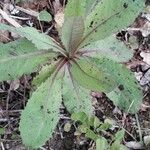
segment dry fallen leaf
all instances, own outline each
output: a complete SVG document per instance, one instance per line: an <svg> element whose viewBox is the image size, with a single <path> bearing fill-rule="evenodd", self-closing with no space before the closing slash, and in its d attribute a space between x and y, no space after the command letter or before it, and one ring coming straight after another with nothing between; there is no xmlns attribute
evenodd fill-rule
<svg viewBox="0 0 150 150"><path fill-rule="evenodd" d="M134 74L137 80L140 81L143 75L143 73L141 72L135 72Z"/></svg>
<svg viewBox="0 0 150 150"><path fill-rule="evenodd" d="M54 21L55 19L57 29L62 28L62 26L64 22L64 13L62 12L57 12L59 13L55 14Z"/></svg>
<svg viewBox="0 0 150 150"><path fill-rule="evenodd" d="M64 9L60 3L60 1L59 0L55 0L53 3L54 11L55 15L54 13L54 19L56 23L56 27L58 30L61 29L64 22Z"/></svg>
<svg viewBox="0 0 150 150"><path fill-rule="evenodd" d="M144 112L148 110L149 108L150 110L150 105L149 104L145 102L145 105L144 102L141 106L140 110Z"/></svg>
<svg viewBox="0 0 150 150"><path fill-rule="evenodd" d="M140 30L143 36L144 37L148 37L146 36L150 35L150 22L148 20Z"/></svg>
<svg viewBox="0 0 150 150"><path fill-rule="evenodd" d="M14 91L18 89L20 85L20 80L18 79L11 81L10 86L10 90Z"/></svg>
<svg viewBox="0 0 150 150"><path fill-rule="evenodd" d="M150 135L146 136L144 136L144 142L146 145L150 144Z"/></svg>
<svg viewBox="0 0 150 150"><path fill-rule="evenodd" d="M148 13L149 14L144 14L143 17L145 17L149 22L150 20L150 14Z"/></svg>
<svg viewBox="0 0 150 150"><path fill-rule="evenodd" d="M1 29L0 34L0 42L8 42L9 40L9 32L7 31L2 31ZM4 23L4 21L0 15L0 23Z"/></svg>
<svg viewBox="0 0 150 150"><path fill-rule="evenodd" d="M140 54L143 59L143 61L147 63L149 66L150 64L150 51L149 53L141 52Z"/></svg>
<svg viewBox="0 0 150 150"><path fill-rule="evenodd" d="M130 142L126 142L126 144L125 144L128 148L133 149L137 149L135 150L139 149L143 149L143 145L139 142L131 141Z"/></svg>
<svg viewBox="0 0 150 150"><path fill-rule="evenodd" d="M141 79L140 82L141 85L143 86L149 83L150 81L150 68L144 75Z"/></svg>

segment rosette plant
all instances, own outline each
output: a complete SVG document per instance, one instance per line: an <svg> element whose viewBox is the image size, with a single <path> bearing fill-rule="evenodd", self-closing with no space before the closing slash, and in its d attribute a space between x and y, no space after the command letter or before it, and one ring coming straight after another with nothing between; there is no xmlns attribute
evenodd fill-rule
<svg viewBox="0 0 150 150"><path fill-rule="evenodd" d="M66 108L70 113L77 112L84 112L89 115L92 113L92 106L90 92L93 91L97 91L104 92L110 100L123 111L129 113L136 113L139 109L142 99L142 94L140 87L131 71L127 69L123 63L132 58L133 52L122 42L117 39L114 34L121 30L123 28L132 24L135 19L143 9L145 4L144 0L68 0L64 13L65 14L63 26L59 31L60 41L57 41L45 34L40 32L32 27L25 27L17 28L4 24L0 24L0 29L15 32L22 37L6 44L0 43L0 81L9 80L13 80L25 74L29 74L35 71L39 71L37 75L32 82L35 90L32 92L27 104L21 115L19 128L23 142L27 147L37 148L44 144L52 135L56 127L59 120L59 109L62 102Z"/></svg>

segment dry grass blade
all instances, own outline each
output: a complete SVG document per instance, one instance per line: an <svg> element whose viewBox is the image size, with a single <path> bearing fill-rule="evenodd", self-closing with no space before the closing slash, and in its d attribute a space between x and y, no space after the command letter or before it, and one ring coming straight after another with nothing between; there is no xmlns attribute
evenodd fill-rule
<svg viewBox="0 0 150 150"><path fill-rule="evenodd" d="M15 27L22 27L20 24L13 19L9 17L9 15L1 9L0 10L0 14L3 18L4 19L8 22Z"/></svg>

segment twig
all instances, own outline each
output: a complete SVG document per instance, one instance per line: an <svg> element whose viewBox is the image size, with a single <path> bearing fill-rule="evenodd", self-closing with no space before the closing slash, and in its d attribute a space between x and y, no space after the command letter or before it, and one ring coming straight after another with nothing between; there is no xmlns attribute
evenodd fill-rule
<svg viewBox="0 0 150 150"><path fill-rule="evenodd" d="M43 147L40 147L41 150L47 150Z"/></svg>
<svg viewBox="0 0 150 150"><path fill-rule="evenodd" d="M63 10L65 7L66 0L64 0L63 3Z"/></svg>
<svg viewBox="0 0 150 150"><path fill-rule="evenodd" d="M20 113L24 110L9 110L8 112L11 113ZM7 111L8 110L0 110L0 114L2 111L2 113L6 113Z"/></svg>
<svg viewBox="0 0 150 150"><path fill-rule="evenodd" d="M0 122L7 122L9 120L6 118L2 118L1 117Z"/></svg>
<svg viewBox="0 0 150 150"><path fill-rule="evenodd" d="M21 11L31 16L38 17L39 15L39 13L30 9L30 10L17 6L15 7L20 11Z"/></svg>
<svg viewBox="0 0 150 150"><path fill-rule="evenodd" d="M3 18L4 19L8 22L15 27L23 27L13 19L9 17L9 15L1 9L0 10L0 14Z"/></svg>
<svg viewBox="0 0 150 150"><path fill-rule="evenodd" d="M1 144L2 150L5 150L3 143L1 141Z"/></svg>
<svg viewBox="0 0 150 150"><path fill-rule="evenodd" d="M52 24L51 27L50 27L46 30L45 34L49 34L49 33L52 29L54 26L54 24Z"/></svg>
<svg viewBox="0 0 150 150"><path fill-rule="evenodd" d="M135 137L127 130L119 123L117 121L118 126L123 129L124 129L126 133L132 137L135 141L137 141ZM117 116L114 117L118 120L119 120L117 117Z"/></svg>
<svg viewBox="0 0 150 150"><path fill-rule="evenodd" d="M141 144L142 142L143 144L142 134L140 125L139 121L138 116L136 113L135 116L137 124L139 135Z"/></svg>
<svg viewBox="0 0 150 150"><path fill-rule="evenodd" d="M8 139L3 139L1 138L0 140L3 142L7 142L5 141L9 142L13 142L20 141L21 142L23 140L19 139L10 140Z"/></svg>
<svg viewBox="0 0 150 150"><path fill-rule="evenodd" d="M68 120L72 119L63 115L60 115L60 119Z"/></svg>
<svg viewBox="0 0 150 150"><path fill-rule="evenodd" d="M19 17L17 16L10 15L11 18L22 20L30 20L30 18Z"/></svg>
<svg viewBox="0 0 150 150"><path fill-rule="evenodd" d="M127 31L140 31L140 28L127 28Z"/></svg>
<svg viewBox="0 0 150 150"><path fill-rule="evenodd" d="M54 10L51 0L48 0L50 6L52 10L53 13L54 11Z"/></svg>

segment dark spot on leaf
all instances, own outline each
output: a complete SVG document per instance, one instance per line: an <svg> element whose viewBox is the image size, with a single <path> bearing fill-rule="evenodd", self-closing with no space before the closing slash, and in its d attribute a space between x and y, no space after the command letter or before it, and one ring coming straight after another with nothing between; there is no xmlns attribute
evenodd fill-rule
<svg viewBox="0 0 150 150"><path fill-rule="evenodd" d="M47 109L47 113L50 114L51 114L50 110Z"/></svg>
<svg viewBox="0 0 150 150"><path fill-rule="evenodd" d="M118 87L120 91L123 91L124 90L124 86L123 85L119 85Z"/></svg>
<svg viewBox="0 0 150 150"><path fill-rule="evenodd" d="M40 109L43 109L44 108L43 104L41 107L40 105Z"/></svg>
<svg viewBox="0 0 150 150"><path fill-rule="evenodd" d="M94 32L96 33L97 31L95 28Z"/></svg>
<svg viewBox="0 0 150 150"><path fill-rule="evenodd" d="M117 94L119 93L117 91L113 91Z"/></svg>
<svg viewBox="0 0 150 150"><path fill-rule="evenodd" d="M9 51L9 54L13 56L17 56L17 52L16 54L15 51Z"/></svg>
<svg viewBox="0 0 150 150"><path fill-rule="evenodd" d="M93 28L92 27L94 22L93 21L91 22L89 27Z"/></svg>
<svg viewBox="0 0 150 150"><path fill-rule="evenodd" d="M127 3L124 3L123 6L125 9L129 6L128 5Z"/></svg>

